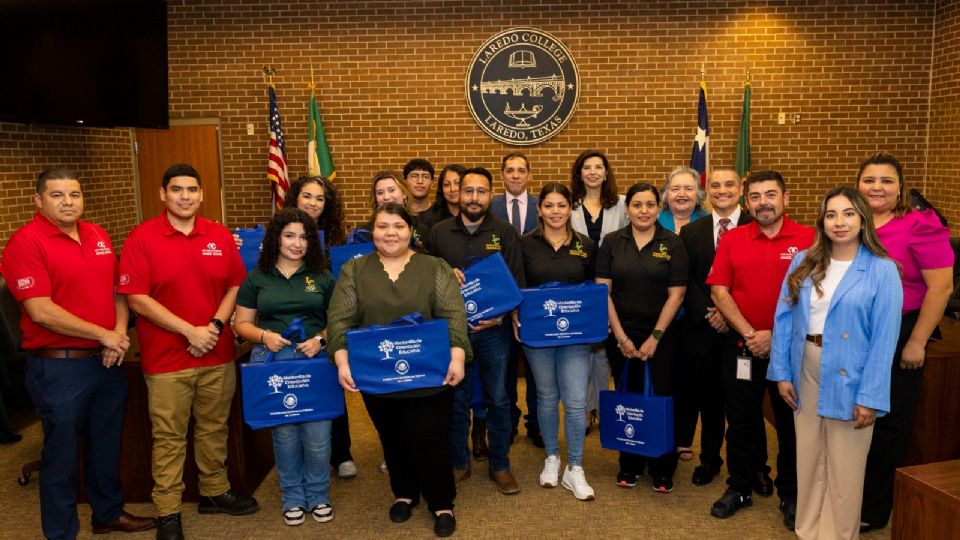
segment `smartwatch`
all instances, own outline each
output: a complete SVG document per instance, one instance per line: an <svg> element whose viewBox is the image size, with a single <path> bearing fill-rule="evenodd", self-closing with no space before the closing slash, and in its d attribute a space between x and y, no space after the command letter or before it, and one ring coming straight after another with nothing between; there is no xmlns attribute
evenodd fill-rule
<svg viewBox="0 0 960 540"><path fill-rule="evenodd" d="M327 342L325 338L321 335L317 335L313 337L319 342L321 349L322 350L326 349L327 345Z"/></svg>
<svg viewBox="0 0 960 540"><path fill-rule="evenodd" d="M212 318L209 322L214 325L217 329L219 333L222 333L224 329L224 323L220 320L216 318Z"/></svg>
<svg viewBox="0 0 960 540"><path fill-rule="evenodd" d="M656 329L652 330L651 335L655 340L659 341L663 338L664 334L665 333L661 330Z"/></svg>

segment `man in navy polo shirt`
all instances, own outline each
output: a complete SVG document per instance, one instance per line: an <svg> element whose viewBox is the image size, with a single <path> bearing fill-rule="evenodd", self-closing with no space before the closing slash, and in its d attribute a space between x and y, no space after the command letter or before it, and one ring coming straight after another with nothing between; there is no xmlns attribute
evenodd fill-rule
<svg viewBox="0 0 960 540"><path fill-rule="evenodd" d="M127 336L128 307L123 297L114 293L117 260L108 234L97 225L80 220L83 210L83 193L76 173L63 169L49 169L38 176L34 198L38 209L33 220L14 233L3 252L3 267L6 284L22 307L20 325L23 336L22 346L27 352L26 385L42 423L44 435L40 481L41 524L46 538L75 538L80 528L76 510L77 451L84 446L85 486L91 509L94 533L143 531L155 527L155 520L125 513L119 477L120 442L127 391L126 380L119 366L131 342Z"/></svg>

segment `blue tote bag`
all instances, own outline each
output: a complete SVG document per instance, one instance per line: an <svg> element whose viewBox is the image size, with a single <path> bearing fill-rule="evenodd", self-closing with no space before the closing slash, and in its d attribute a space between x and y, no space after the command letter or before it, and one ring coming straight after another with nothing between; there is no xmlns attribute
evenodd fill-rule
<svg viewBox="0 0 960 540"><path fill-rule="evenodd" d="M330 248L330 262L331 268L334 278L339 278L341 267L348 261L352 259L361 257L374 251L375 247L372 241L365 241L363 234L369 235L369 231L360 228L352 230L347 239L347 244Z"/></svg>
<svg viewBox="0 0 960 540"><path fill-rule="evenodd" d="M362 393L375 394L392 393L416 389L441 387L448 371L450 360L450 347L448 323L446 319L425 320L419 313L413 313L388 324L371 326L346 332L348 353L352 376L356 386Z"/></svg>
<svg viewBox="0 0 960 540"><path fill-rule="evenodd" d="M520 325L519 330L520 341L530 347L550 347L601 342L607 337L608 331L607 286L587 281L577 285L552 282L541 285L539 288L528 288L521 291L523 299L518 311Z"/></svg>
<svg viewBox="0 0 960 540"><path fill-rule="evenodd" d="M252 349L250 361L240 364L243 415L246 423L253 429L268 428L286 424L332 419L343 415L345 411L343 391L339 384L337 369L323 352L312 358L308 358L293 346L284 347L277 353L270 352L266 347L258 344ZM292 342L298 333L300 342L305 339L302 323L297 318L283 335Z"/></svg>
<svg viewBox="0 0 960 540"><path fill-rule="evenodd" d="M653 391L650 373L649 362L644 362L645 370L644 392L640 394L626 391L629 367L632 362L628 360L625 364L618 389L613 391L607 390L600 392L600 440L603 448L651 457L657 457L675 451L674 432L674 406L672 397L657 396Z"/></svg>
<svg viewBox="0 0 960 540"><path fill-rule="evenodd" d="M498 251L492 255L485 257L463 270L464 276L464 283L461 288L461 293L464 298L466 314L468 323L475 323L481 320L488 320L509 312L519 305L522 298L520 290L502 255Z"/></svg>
<svg viewBox="0 0 960 540"><path fill-rule="evenodd" d="M257 225L253 228L248 228L238 229L234 232L242 241L239 251L245 267L248 272L257 266L265 234L265 229L263 225Z"/></svg>

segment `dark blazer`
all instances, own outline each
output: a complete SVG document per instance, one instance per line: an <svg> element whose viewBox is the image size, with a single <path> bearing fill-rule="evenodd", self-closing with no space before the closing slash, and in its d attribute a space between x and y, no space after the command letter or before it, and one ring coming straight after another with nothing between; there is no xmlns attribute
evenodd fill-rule
<svg viewBox="0 0 960 540"><path fill-rule="evenodd" d="M695 347L699 345L706 347L712 342L709 336L717 334L705 319L708 308L714 306L710 292L710 286L705 284L716 254L713 236L713 215L709 213L682 228L679 235L684 243L689 258L689 277L684 300L684 317L682 326L688 338L684 340L686 345ZM746 211L742 210L737 225L738 227L753 221Z"/></svg>
<svg viewBox="0 0 960 540"><path fill-rule="evenodd" d="M528 192L528 199L526 211L526 216L523 217L524 221L523 233L525 234L533 231L539 226L537 210L538 198ZM504 194L494 196L491 203L491 211L500 218L510 223L509 211L506 206L506 195Z"/></svg>

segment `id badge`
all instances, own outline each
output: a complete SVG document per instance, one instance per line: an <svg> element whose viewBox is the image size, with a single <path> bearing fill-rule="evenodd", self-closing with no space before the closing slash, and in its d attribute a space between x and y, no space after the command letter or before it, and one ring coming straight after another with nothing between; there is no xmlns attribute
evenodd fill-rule
<svg viewBox="0 0 960 540"><path fill-rule="evenodd" d="M737 380L750 381L752 380L752 358L738 355L737 360L737 369L736 376Z"/></svg>

